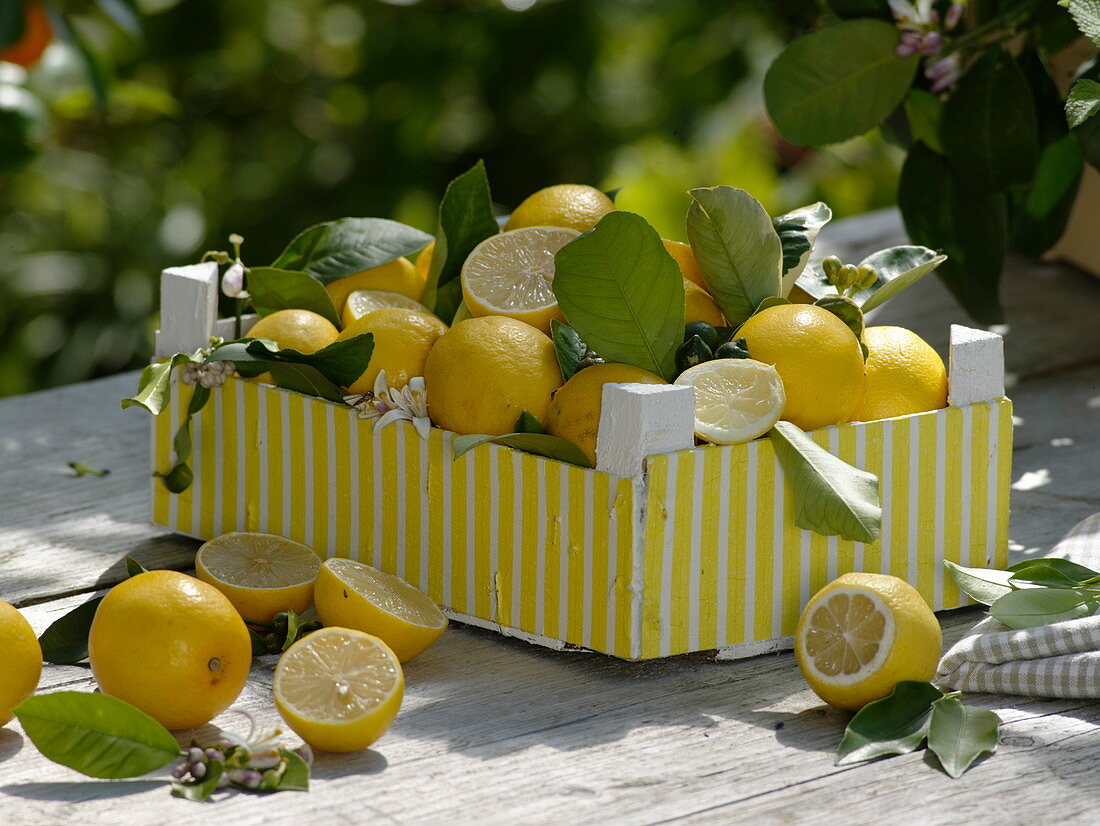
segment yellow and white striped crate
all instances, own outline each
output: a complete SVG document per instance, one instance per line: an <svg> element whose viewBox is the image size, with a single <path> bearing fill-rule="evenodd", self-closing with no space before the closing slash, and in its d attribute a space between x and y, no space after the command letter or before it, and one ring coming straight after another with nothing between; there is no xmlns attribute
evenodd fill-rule
<svg viewBox="0 0 1100 826"><path fill-rule="evenodd" d="M879 476L883 509L882 537L868 545L797 529L779 463L767 438L735 446L692 447L648 456L635 473L582 468L488 444L453 460L450 434L434 427L426 441L405 421L378 430L349 407L255 382L231 378L193 420L193 486L177 496L153 479L153 522L203 540L234 529L279 533L312 546L324 555L356 558L401 576L430 594L454 618L553 647L575 645L629 659L644 659L717 648L720 656L744 656L786 646L808 596L837 575L852 569L891 573L910 581L937 610L969 602L944 573L944 559L971 566L1006 564L1012 404L999 393L985 402L967 398L967 392L995 393L1000 339L959 329L953 349L951 408L897 419L824 428L809 435L836 456ZM193 391L176 380L170 409L153 421L152 465L160 471L172 464L171 443ZM223 324L210 317L205 336Z"/></svg>

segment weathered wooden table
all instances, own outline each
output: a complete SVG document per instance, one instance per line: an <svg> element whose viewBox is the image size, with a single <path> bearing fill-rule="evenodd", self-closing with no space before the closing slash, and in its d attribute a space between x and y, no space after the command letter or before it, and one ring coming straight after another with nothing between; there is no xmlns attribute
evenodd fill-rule
<svg viewBox="0 0 1100 826"><path fill-rule="evenodd" d="M922 753L838 769L831 759L848 716L823 706L807 688L790 653L725 664L695 656L633 664L591 654L555 653L475 629L452 627L439 643L407 667L407 698L394 726L375 748L353 756L318 755L312 792L259 797L235 793L211 808L170 797L164 777L112 782L91 780L43 759L14 722L0 730L0 824L189 823L216 817L230 823L658 823L667 821L825 823L1095 822L1100 780L1100 703L975 695L969 701L998 711L1005 722L998 754L955 781L925 763ZM119 411L118 400L134 388L137 375L129 374L0 402L0 596L22 608L38 632L68 609L124 578L123 555L130 554L148 567L190 568L197 544L148 525L148 418L141 410ZM1064 267L1014 264L1006 276L1010 323L1006 348L1017 417L1010 538L1017 554L1042 553L1078 520L1100 508L1100 282ZM965 320L935 279L927 279L873 321L909 325L945 353L948 324ZM849 257L898 237L897 217L884 213L837 225L824 240ZM239 703L267 727L279 722L269 694L274 657L256 665ZM46 666L40 690L95 688L87 667ZM940 615L948 644L981 616L977 608ZM112 470L108 478L74 478L65 464L72 459ZM226 714L217 721L239 730L239 718Z"/></svg>

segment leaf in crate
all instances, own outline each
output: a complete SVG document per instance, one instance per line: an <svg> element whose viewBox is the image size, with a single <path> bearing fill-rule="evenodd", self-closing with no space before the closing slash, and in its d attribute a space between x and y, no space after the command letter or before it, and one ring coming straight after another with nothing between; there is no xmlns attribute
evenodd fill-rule
<svg viewBox="0 0 1100 826"><path fill-rule="evenodd" d="M254 267L249 270L248 285L252 304L258 315L265 316L281 310L292 309L306 310L319 314L339 328L340 320L331 298L320 281L306 272L270 267Z"/></svg>
<svg viewBox="0 0 1100 826"><path fill-rule="evenodd" d="M675 376L674 356L683 334L684 286L679 267L665 249L658 234L641 216L623 211L615 211L605 215L594 228L563 247L556 254L553 290L564 315L581 339L608 361L634 365L670 380Z"/></svg>
<svg viewBox="0 0 1100 826"><path fill-rule="evenodd" d="M274 268L308 272L323 284L385 264L423 249L432 239L431 235L395 221L377 218L345 218L314 225L296 236L273 264Z"/></svg>
<svg viewBox="0 0 1100 826"><path fill-rule="evenodd" d="M1030 628L1094 615L1100 603L1097 592L1080 589L1044 588L1027 588L1013 591L997 599L989 608L990 615L1010 628L1019 629Z"/></svg>
<svg viewBox="0 0 1100 826"><path fill-rule="evenodd" d="M688 237L700 269L712 295L730 324L737 327L756 311L762 300L781 296L782 244L770 217L759 202L744 190L726 186L691 189L692 202L689 208L686 223Z"/></svg>
<svg viewBox="0 0 1100 826"><path fill-rule="evenodd" d="M829 207L821 201L799 208L773 219L773 224L780 240L782 252L782 269L780 295L786 297L804 269L821 228L831 220L832 213Z"/></svg>
<svg viewBox="0 0 1100 826"><path fill-rule="evenodd" d="M1068 0L1068 9L1078 28L1083 34L1091 40L1094 45L1100 46L1100 0Z"/></svg>
<svg viewBox="0 0 1100 826"><path fill-rule="evenodd" d="M525 409L521 414L516 423L515 430L518 433L531 433L540 434L545 433L545 429L541 421L535 416Z"/></svg>
<svg viewBox="0 0 1100 826"><path fill-rule="evenodd" d="M154 415L159 415L170 401L172 371L178 366L190 362L192 358L185 354L177 354L172 357L146 366L140 375L138 392L132 397L121 399L121 410L135 405L141 406Z"/></svg>
<svg viewBox="0 0 1100 826"><path fill-rule="evenodd" d="M818 445L796 426L781 420L768 434L781 465L792 498L795 523L800 527L828 536L837 535L852 541L872 542L880 535L882 514L877 477L844 462Z"/></svg>
<svg viewBox="0 0 1100 826"><path fill-rule="evenodd" d="M345 387L355 382L370 363L374 348L373 333L364 333L350 338L336 341L309 355L292 349L278 349L270 342L263 340L253 340L244 347L246 355L269 365L280 362L306 365L315 369L333 384Z"/></svg>
<svg viewBox="0 0 1100 826"><path fill-rule="evenodd" d="M965 705L956 697L945 696L933 702L927 737L929 750L935 754L946 773L954 778L960 777L981 755L994 753L998 743L1001 719L992 711Z"/></svg>
<svg viewBox="0 0 1100 826"><path fill-rule="evenodd" d="M899 681L890 696L865 705L849 722L836 755L836 765L841 765L912 752L920 747L927 734L934 703L943 697L943 693L928 682Z"/></svg>
<svg viewBox="0 0 1100 826"><path fill-rule="evenodd" d="M999 286L1004 259L1007 234L1007 215L1004 195L971 192L955 177L945 159L919 142L912 147L903 166L898 189L898 200L908 234L913 242L941 250L949 258L938 266L937 274L971 317L983 324L1002 323L1004 315L999 296Z"/></svg>
<svg viewBox="0 0 1100 826"><path fill-rule="evenodd" d="M476 434L457 436L452 442L453 458L456 459L474 448L491 442L529 453L588 468L592 465L582 450L570 441L559 437L538 433L513 433L500 436L482 435Z"/></svg>
<svg viewBox="0 0 1100 826"><path fill-rule="evenodd" d="M134 0L94 0L100 11L117 25L133 36L138 36L142 35L142 29L139 12Z"/></svg>
<svg viewBox="0 0 1100 826"><path fill-rule="evenodd" d="M104 597L100 596L81 604L53 622L39 638L44 662L56 664L73 664L87 658L88 633L97 608Z"/></svg>
<svg viewBox="0 0 1100 826"><path fill-rule="evenodd" d="M180 493L192 484L193 474L188 462L192 450L191 420L194 415L201 411L211 396L210 388L195 386L182 423L178 429L173 440L173 449L176 455L176 461L168 471L156 471L152 476L161 478L166 488L173 493Z"/></svg>
<svg viewBox="0 0 1100 826"><path fill-rule="evenodd" d="M919 60L916 56L900 58L893 53L898 42L898 29L884 21L856 18L825 27L796 39L775 59L765 75L763 91L768 113L782 136L789 142L801 145L821 145L835 143L859 136L877 126L902 102L917 69Z"/></svg>
<svg viewBox="0 0 1100 826"><path fill-rule="evenodd" d="M964 75L944 107L941 136L946 155L956 176L970 189L979 192L996 192L1012 184L1030 182L1038 156L1038 132L1034 100L1025 76L1013 58L997 47L987 51Z"/></svg>
<svg viewBox="0 0 1100 826"><path fill-rule="evenodd" d="M853 299L846 296L836 295L827 295L814 302L815 306L821 307L836 316L853 332L860 344L865 360L868 356L868 350L863 340L863 334L865 326L863 312Z"/></svg>
<svg viewBox="0 0 1100 826"><path fill-rule="evenodd" d="M1067 575L1053 566L1042 564L1028 566L1021 570L1012 573L1010 583L1018 587L1022 585L1031 586L1039 586L1049 588L1077 588L1080 584L1077 580Z"/></svg>
<svg viewBox="0 0 1100 826"><path fill-rule="evenodd" d="M938 267L947 260L947 256L923 246L904 245L887 248L873 253L860 262L860 266L869 266L875 269L878 277L872 287L856 292L852 297L865 313L881 305L915 283Z"/></svg>
<svg viewBox="0 0 1100 826"><path fill-rule="evenodd" d="M574 329L556 319L551 319L551 336L555 346L557 360L563 376L563 380L567 381L576 371L577 365L584 357L587 350L587 346Z"/></svg>
<svg viewBox="0 0 1100 826"><path fill-rule="evenodd" d="M340 387L328 379L317 369L307 364L284 362L271 362L268 367L273 379L278 386L301 393L341 403L345 394Z"/></svg>
<svg viewBox="0 0 1100 826"><path fill-rule="evenodd" d="M1074 135L1067 134L1043 148L1032 186L1013 195L1014 213L1012 217L1011 236L1013 247L1023 254L1038 257L1056 244L1063 234L1076 199L1084 167L1085 159L1080 145Z"/></svg>
<svg viewBox="0 0 1100 826"><path fill-rule="evenodd" d="M0 49L5 49L14 45L22 38L25 27L25 14L26 4L9 2L0 4Z"/></svg>
<svg viewBox="0 0 1100 826"><path fill-rule="evenodd" d="M912 88L906 96L904 108L913 144L921 140L935 151L943 155L944 150L940 136L940 126L942 118L943 104L939 97L925 90Z"/></svg>
<svg viewBox="0 0 1100 826"><path fill-rule="evenodd" d="M1100 83L1088 78L1080 78L1073 85L1066 100L1065 106L1067 122L1071 128L1076 128L1095 115L1100 108Z"/></svg>
<svg viewBox="0 0 1100 826"><path fill-rule="evenodd" d="M1007 571L1015 573L1024 571L1032 567L1039 565L1052 568L1066 575L1078 583L1084 583L1088 581L1094 581L1100 578L1100 573L1089 568L1063 558L1034 558L1036 559L1025 560L1008 567Z"/></svg>
<svg viewBox="0 0 1100 826"><path fill-rule="evenodd" d="M998 599L1015 589L1009 584L1012 574L1008 571L964 567L945 559L944 564L958 587L976 601L989 606Z"/></svg>
<svg viewBox="0 0 1100 826"><path fill-rule="evenodd" d="M421 302L445 321L452 320L462 299L459 277L463 263L475 247L482 241L500 231L493 213L490 189L483 161L479 160L474 166L454 179L448 184L439 208L438 225L429 274Z"/></svg>
<svg viewBox="0 0 1100 826"><path fill-rule="evenodd" d="M46 758L89 776L108 779L136 777L165 766L180 756L180 747L170 732L154 719L125 701L106 694L68 691L31 696L13 710L28 737Z"/></svg>

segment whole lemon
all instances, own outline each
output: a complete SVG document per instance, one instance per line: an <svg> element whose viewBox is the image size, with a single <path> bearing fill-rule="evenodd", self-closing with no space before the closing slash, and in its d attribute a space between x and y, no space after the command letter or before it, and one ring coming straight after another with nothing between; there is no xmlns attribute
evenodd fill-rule
<svg viewBox="0 0 1100 826"><path fill-rule="evenodd" d="M941 629L935 615L918 592L902 579L888 575L868 573L846 573L816 593L805 607L796 628L794 641L797 661L809 685L822 700L838 708L856 710L871 702L888 696L900 680L930 681L936 673L942 647Z"/></svg>
<svg viewBox="0 0 1100 826"><path fill-rule="evenodd" d="M593 466L596 462L597 435L602 409L602 389L605 384L618 383L667 384L660 376L635 366L613 363L604 363L590 366L578 371L555 392L544 423L547 433L569 440L575 444L586 454Z"/></svg>
<svg viewBox="0 0 1100 826"><path fill-rule="evenodd" d="M139 574L115 586L99 604L89 632L88 650L92 672L102 691L133 704L171 730L201 726L225 709L238 697L247 680L252 658L250 638L243 620L227 597L211 585L176 571L159 570Z"/></svg>
<svg viewBox="0 0 1100 826"><path fill-rule="evenodd" d="M339 332L333 324L322 316L311 311L298 309L288 309L274 312L258 320L247 333L248 337L272 340L282 349L292 349L305 354L311 354L331 344L336 338Z"/></svg>
<svg viewBox="0 0 1100 826"><path fill-rule="evenodd" d="M852 421L869 421L913 414L943 408L947 403L948 384L947 373L942 360L935 350L916 334L905 328L890 326L865 328L863 340L868 349L865 380L863 394L850 416Z"/></svg>
<svg viewBox="0 0 1100 826"><path fill-rule="evenodd" d="M374 335L374 350L366 370L348 388L351 393L365 393L371 390L380 371L385 369L388 386L401 389L414 377L425 375L425 362L434 344L448 329L445 323L428 311L399 308L386 308L371 312L354 322L338 335L338 340L344 340L368 332Z"/></svg>
<svg viewBox="0 0 1100 826"><path fill-rule="evenodd" d="M513 432L519 416L525 410L542 420L546 419L552 392L563 383L554 345L550 338L529 324L507 317L487 316L467 320L455 325L438 339L428 356L424 371L429 414L433 423L455 433L501 435Z"/></svg>
<svg viewBox="0 0 1100 826"><path fill-rule="evenodd" d="M684 278L702 289L709 291L691 247L685 243L662 239L662 243L669 254L677 263Z"/></svg>
<svg viewBox="0 0 1100 826"><path fill-rule="evenodd" d="M415 261L415 267L422 275L426 283L431 268L435 245L434 239L420 252Z"/></svg>
<svg viewBox="0 0 1100 826"><path fill-rule="evenodd" d="M331 282L325 288L329 294L338 315L342 313L346 299L351 292L358 290L372 290L394 292L419 301L423 293L427 277L427 269L422 271L403 256L394 261L349 275Z"/></svg>
<svg viewBox="0 0 1100 826"><path fill-rule="evenodd" d="M685 325L697 321L705 322L715 327L725 326L726 321L719 307L711 295L691 281L684 279L685 301L685 310L684 321Z"/></svg>
<svg viewBox="0 0 1100 826"><path fill-rule="evenodd" d="M615 209L614 202L605 194L592 186L576 184L561 184L541 189L529 196L513 211L504 227L505 231L535 226L565 227L584 232L595 226L603 216Z"/></svg>
<svg viewBox="0 0 1100 826"><path fill-rule="evenodd" d="M751 359L774 365L783 383L787 399L782 418L807 431L847 421L863 391L864 361L858 339L848 326L829 311L813 305L787 304L767 308L750 317L735 334L746 340Z"/></svg>
<svg viewBox="0 0 1100 826"><path fill-rule="evenodd" d="M13 719L12 709L33 693L38 685L42 667L42 651L31 626L19 611L7 602L0 600L0 659L3 675L0 679L0 727Z"/></svg>

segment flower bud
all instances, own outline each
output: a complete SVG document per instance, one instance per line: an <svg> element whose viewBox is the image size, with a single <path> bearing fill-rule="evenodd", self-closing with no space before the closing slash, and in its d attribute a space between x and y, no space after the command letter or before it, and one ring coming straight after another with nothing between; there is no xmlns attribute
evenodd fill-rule
<svg viewBox="0 0 1100 826"><path fill-rule="evenodd" d="M231 781L229 775L224 773L219 777L216 787L218 790L223 789L229 785Z"/></svg>
<svg viewBox="0 0 1100 826"><path fill-rule="evenodd" d="M181 763L172 770L172 777L176 779L182 779L188 772L188 764L184 763Z"/></svg>
<svg viewBox="0 0 1100 826"><path fill-rule="evenodd" d="M262 776L260 772L252 769L231 769L228 773L231 781L245 788L252 789L258 788L262 781Z"/></svg>
<svg viewBox="0 0 1100 826"><path fill-rule="evenodd" d="M181 375L181 379L183 383L192 386L196 385L199 381L200 377L200 365L193 363L188 363L182 366Z"/></svg>
<svg viewBox="0 0 1100 826"><path fill-rule="evenodd" d="M207 760L220 762L224 762L225 758L224 752L215 748L207 748L205 751L205 756Z"/></svg>
<svg viewBox="0 0 1100 826"><path fill-rule="evenodd" d="M249 758L247 762L247 767L252 769L261 770L271 769L279 765L283 758L277 749L268 751L253 753Z"/></svg>
<svg viewBox="0 0 1100 826"><path fill-rule="evenodd" d="M860 265L858 268L858 276L856 282L857 289L862 290L868 289L875 284L878 279L878 275L874 268L868 265Z"/></svg>
<svg viewBox="0 0 1100 826"><path fill-rule="evenodd" d="M904 43L899 43L895 48L894 52L896 57L904 59L914 55L919 51L918 47L912 44Z"/></svg>
<svg viewBox="0 0 1100 826"><path fill-rule="evenodd" d="M821 261L821 270L832 283L843 266L841 260L838 256L832 255L825 258Z"/></svg>
<svg viewBox="0 0 1100 826"><path fill-rule="evenodd" d="M189 770L192 776L197 780L201 780L206 776L207 767L205 763L201 762L195 762L190 765Z"/></svg>
<svg viewBox="0 0 1100 826"><path fill-rule="evenodd" d="M953 30L961 20L965 11L965 3L953 2L949 8L944 19L944 28L947 32Z"/></svg>
<svg viewBox="0 0 1100 826"><path fill-rule="evenodd" d="M930 57L937 55L942 48L943 42L943 36L938 32L929 32L924 35L921 42L920 52L923 56Z"/></svg>
<svg viewBox="0 0 1100 826"><path fill-rule="evenodd" d="M841 269L833 283L834 283L839 292L843 292L852 286L856 281L858 277L858 270L855 265L845 264Z"/></svg>
<svg viewBox="0 0 1100 826"><path fill-rule="evenodd" d="M203 749L198 747L192 746L187 753L187 759L189 763L194 763L203 761L205 755Z"/></svg>
<svg viewBox="0 0 1100 826"><path fill-rule="evenodd" d="M245 269L243 265L240 261L236 261L226 270L222 277L221 284L222 291L227 297L243 299L248 298L249 294L244 290L245 274Z"/></svg>
<svg viewBox="0 0 1100 826"><path fill-rule="evenodd" d="M312 766L314 759L314 755L311 747L304 742L301 746L293 750L308 766Z"/></svg>

